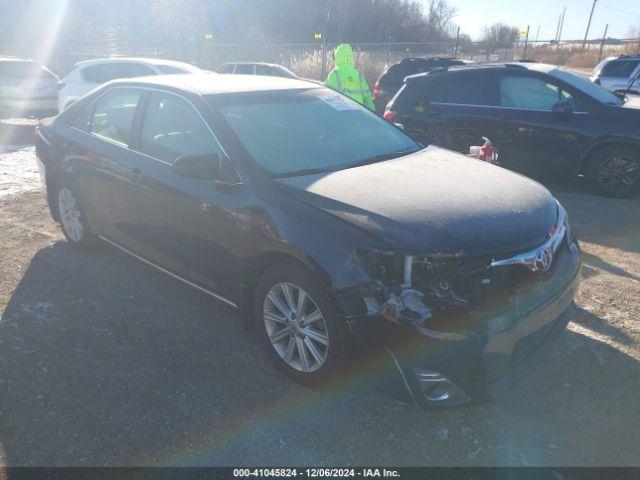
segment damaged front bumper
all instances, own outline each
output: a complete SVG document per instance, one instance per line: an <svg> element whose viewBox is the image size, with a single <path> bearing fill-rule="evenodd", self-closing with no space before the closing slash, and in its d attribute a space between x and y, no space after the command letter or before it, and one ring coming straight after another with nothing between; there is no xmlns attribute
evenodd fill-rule
<svg viewBox="0 0 640 480"><path fill-rule="evenodd" d="M402 318L393 318L402 299L397 298L380 306L379 312L373 313L376 304L367 303L368 314L362 315L347 315L346 319L356 339L367 348L369 361L366 372L373 383L395 397L422 407L447 406L457 405L494 398L520 378L525 369L540 362L568 323L575 309L574 301L580 281L581 261L577 242L563 241L558 250L553 269L542 275L540 280L480 309L440 313L428 318L424 325L410 325ZM417 300L409 298L408 303Z"/></svg>

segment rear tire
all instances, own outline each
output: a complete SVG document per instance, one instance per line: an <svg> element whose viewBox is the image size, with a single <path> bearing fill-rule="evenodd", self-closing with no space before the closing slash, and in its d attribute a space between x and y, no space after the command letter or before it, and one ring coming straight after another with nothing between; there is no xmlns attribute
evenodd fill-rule
<svg viewBox="0 0 640 480"><path fill-rule="evenodd" d="M345 323L338 318L332 301L313 274L300 266L290 263L281 263L273 266L264 273L256 286L254 298L254 312L265 348L277 368L295 381L305 384L313 384L324 381L341 370L347 345L348 333Z"/></svg>
<svg viewBox="0 0 640 480"><path fill-rule="evenodd" d="M638 190L640 182L640 149L629 146L610 146L599 151L590 159L586 174L594 190L602 195L620 198L628 197Z"/></svg>
<svg viewBox="0 0 640 480"><path fill-rule="evenodd" d="M75 248L80 249L86 249L95 246L96 240L96 236L90 231L88 222L85 214L76 195L71 187L66 184L60 184L56 192L55 199L61 229L68 243Z"/></svg>

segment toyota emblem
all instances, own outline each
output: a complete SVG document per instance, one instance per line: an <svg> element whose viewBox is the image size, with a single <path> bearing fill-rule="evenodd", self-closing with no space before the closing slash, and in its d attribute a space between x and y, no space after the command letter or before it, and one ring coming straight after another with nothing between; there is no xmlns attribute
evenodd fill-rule
<svg viewBox="0 0 640 480"><path fill-rule="evenodd" d="M552 264L553 258L553 254L549 250L545 249L537 252L535 259L534 265L536 271L544 272L548 270Z"/></svg>

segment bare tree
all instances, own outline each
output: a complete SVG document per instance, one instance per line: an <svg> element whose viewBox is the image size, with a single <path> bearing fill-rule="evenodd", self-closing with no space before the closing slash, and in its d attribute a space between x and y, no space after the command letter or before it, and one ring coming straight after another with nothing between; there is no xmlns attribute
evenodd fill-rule
<svg viewBox="0 0 640 480"><path fill-rule="evenodd" d="M518 28L509 26L502 23L494 23L494 24L484 28L481 38L482 45L487 51L487 53L493 53L499 49L511 48L518 38L519 33Z"/></svg>

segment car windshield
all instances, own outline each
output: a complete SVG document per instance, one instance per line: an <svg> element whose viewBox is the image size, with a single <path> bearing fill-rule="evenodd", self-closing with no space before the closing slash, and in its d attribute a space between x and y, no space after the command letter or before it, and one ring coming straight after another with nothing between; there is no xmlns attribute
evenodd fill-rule
<svg viewBox="0 0 640 480"><path fill-rule="evenodd" d="M609 105L621 105L625 102L619 97L602 87L592 82L587 79L563 69L557 68L548 73L553 76L565 82L582 91L599 102Z"/></svg>
<svg viewBox="0 0 640 480"><path fill-rule="evenodd" d="M322 88L303 90L292 90L228 94L209 97L210 102L223 116L256 163L274 177L293 176L339 170L396 157L419 150L422 147L397 128L366 108L338 93Z"/></svg>

